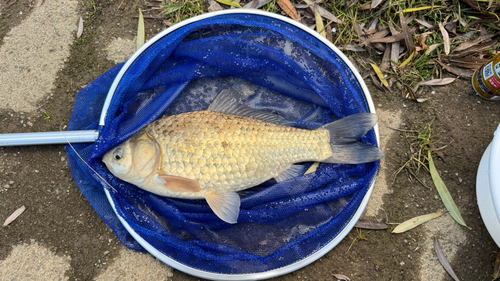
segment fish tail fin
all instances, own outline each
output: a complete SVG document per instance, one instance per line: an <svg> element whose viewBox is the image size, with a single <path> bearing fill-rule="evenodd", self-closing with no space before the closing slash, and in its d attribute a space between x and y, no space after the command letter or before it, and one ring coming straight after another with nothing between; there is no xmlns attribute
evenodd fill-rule
<svg viewBox="0 0 500 281"><path fill-rule="evenodd" d="M330 143L332 150L332 154L328 159L321 161L326 163L349 164L356 164L372 162L379 160L385 157L385 153L378 147L367 143L357 142L346 144L336 144Z"/></svg>
<svg viewBox="0 0 500 281"><path fill-rule="evenodd" d="M371 162L379 160L385 157L385 153L379 148L370 144L359 142L362 137L375 126L378 120L378 115L371 113L360 113L351 115L328 124L322 126L317 129L328 130L330 134L330 143L332 150L332 156L322 161L328 163L351 164L355 164Z"/></svg>
<svg viewBox="0 0 500 281"><path fill-rule="evenodd" d="M371 113L360 113L351 115L335 121L324 125L317 129L328 130L330 133L330 142L336 144L343 144L350 143L358 141L369 131L375 126L378 121L378 115Z"/></svg>

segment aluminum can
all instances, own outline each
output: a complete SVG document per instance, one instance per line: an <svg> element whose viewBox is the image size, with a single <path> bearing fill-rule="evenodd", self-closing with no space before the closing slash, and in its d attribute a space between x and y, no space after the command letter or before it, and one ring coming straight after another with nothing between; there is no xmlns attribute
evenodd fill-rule
<svg viewBox="0 0 500 281"><path fill-rule="evenodd" d="M474 73L472 77L472 84L474 89L477 94L485 99L490 100L500 100L500 54L497 54L496 56L489 60L478 69Z"/></svg>

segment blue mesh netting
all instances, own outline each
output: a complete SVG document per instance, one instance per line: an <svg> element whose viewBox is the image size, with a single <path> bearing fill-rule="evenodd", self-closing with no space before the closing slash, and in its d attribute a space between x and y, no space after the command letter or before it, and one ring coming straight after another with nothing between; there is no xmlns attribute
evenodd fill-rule
<svg viewBox="0 0 500 281"><path fill-rule="evenodd" d="M205 110L218 93L230 87L235 88L248 98L246 104L257 109L270 110L296 122L297 127L312 128L355 113L369 111L363 91L351 70L335 52L306 32L282 21L263 16L244 14L230 14L203 19L168 33L143 52L130 66L119 83L107 112L106 123L96 143L74 145L77 151L113 188L109 187L68 149L70 165L76 182L96 211L113 229L123 244L132 249L143 250L139 244L129 235L117 218L104 194L104 188L110 192L118 213L146 241L163 254L187 266L209 272L225 274L238 274L263 272L282 267L306 258L325 246L342 231L358 208L378 170L378 162L358 165L321 164L316 172L280 183L271 180L256 187L241 192L241 211L237 224L231 225L223 222L215 216L204 200L184 200L159 197L120 180L110 174L100 159L105 153L166 113L171 115L189 111ZM69 130L96 129L106 94L122 65L119 65L98 78L79 93ZM376 145L375 134L372 130L362 140Z"/></svg>

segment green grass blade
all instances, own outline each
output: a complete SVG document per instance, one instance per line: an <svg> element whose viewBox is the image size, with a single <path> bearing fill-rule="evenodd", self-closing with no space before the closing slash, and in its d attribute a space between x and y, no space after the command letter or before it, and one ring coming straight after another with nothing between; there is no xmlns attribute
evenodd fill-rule
<svg viewBox="0 0 500 281"><path fill-rule="evenodd" d="M145 35L144 18L141 9L139 9L139 17L137 33L137 39L136 41L137 45L137 49L139 49L144 45L145 41Z"/></svg>
<svg viewBox="0 0 500 281"><path fill-rule="evenodd" d="M458 209L458 208L450 194L445 184L439 175L435 166L432 157L430 149L428 152L429 164L429 168L431 176L435 186L446 208L449 212L452 217L461 225L466 227L470 229L466 224Z"/></svg>

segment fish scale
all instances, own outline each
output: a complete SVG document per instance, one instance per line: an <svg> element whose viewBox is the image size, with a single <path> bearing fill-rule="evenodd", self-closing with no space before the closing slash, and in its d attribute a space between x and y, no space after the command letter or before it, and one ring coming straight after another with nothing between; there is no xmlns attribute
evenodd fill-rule
<svg viewBox="0 0 500 281"><path fill-rule="evenodd" d="M146 132L158 141L161 152L160 170L166 174L196 180L204 192L211 190L238 191L263 182L280 174L294 163L308 161L320 161L329 157L332 153L329 142L330 136L326 130L304 130L291 127L278 125L250 118L207 111L199 111L164 117L146 128ZM178 192L172 192L179 197L189 198L201 195L184 192L180 197Z"/></svg>

